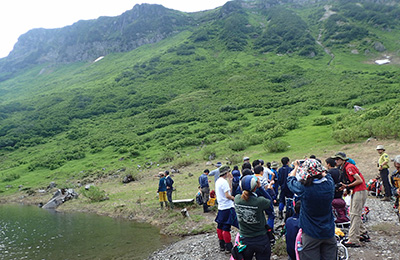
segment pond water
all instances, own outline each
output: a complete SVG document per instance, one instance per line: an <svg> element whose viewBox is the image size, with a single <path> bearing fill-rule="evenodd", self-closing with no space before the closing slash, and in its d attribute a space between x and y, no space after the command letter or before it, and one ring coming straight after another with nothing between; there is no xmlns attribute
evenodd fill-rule
<svg viewBox="0 0 400 260"><path fill-rule="evenodd" d="M74 213L61 213L53 211L49 211L33 206L11 205L0 205L0 259L88 259L146 259L150 253L169 243L174 242L175 238L160 235L158 228L147 224L109 218L92 214Z"/></svg>

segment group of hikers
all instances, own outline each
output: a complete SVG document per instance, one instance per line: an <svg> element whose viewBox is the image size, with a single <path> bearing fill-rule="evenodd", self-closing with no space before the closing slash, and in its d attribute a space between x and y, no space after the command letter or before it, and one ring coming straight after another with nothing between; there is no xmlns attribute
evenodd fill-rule
<svg viewBox="0 0 400 260"><path fill-rule="evenodd" d="M370 238L363 224L362 217L368 193L367 186L363 175L357 167L355 162L343 152L338 152L323 162L314 156L291 162L288 157L281 158L281 165L277 162L272 162L265 165L263 160L255 160L250 164L250 157L244 157L240 171L238 166L231 167L220 163L216 164L217 168L212 171L205 169L199 178L199 186L202 197L203 209L205 213L210 211L208 203L210 196L210 182L207 177L214 176L216 200L218 211L215 220L217 224L217 233L220 250L232 255L232 259L252 259L254 255L257 260L270 259L273 236L270 232L274 229L275 217L274 205L278 207L278 217L286 222L286 242L289 259L337 259L337 240L335 236L335 223L346 221L350 223L346 241L342 243L347 247L361 247L363 242L369 242ZM379 145L376 149L380 155L378 166L385 191L384 201L391 201L392 193L398 197L400 193L400 155L394 158L394 165L396 169L390 177L392 183L389 183L389 169L390 160L383 146ZM284 217L284 211L288 201L293 204L294 215ZM231 226L238 228L239 232L234 244L232 243ZM344 199L348 195L350 199L350 205L347 205Z"/></svg>

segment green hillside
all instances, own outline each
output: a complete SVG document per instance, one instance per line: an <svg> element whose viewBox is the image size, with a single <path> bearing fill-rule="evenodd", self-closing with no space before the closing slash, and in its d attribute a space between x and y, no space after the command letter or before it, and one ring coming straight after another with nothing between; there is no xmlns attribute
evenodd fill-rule
<svg viewBox="0 0 400 260"><path fill-rule="evenodd" d="M331 8L325 8L326 3L310 6L286 5L264 8L255 5L249 8L240 1L233 1L218 9L200 14L191 14L190 23L183 30L156 43L146 44L128 52L111 53L97 62L47 63L32 64L0 82L0 192L7 194L18 192L20 184L26 190L44 187L51 181L70 187L114 174L122 176L128 172L134 175L146 168L156 171L173 167L178 168L209 160L210 156L220 161L239 163L244 154L276 161L285 154L302 156L344 143L356 142L372 136L383 138L397 138L400 121L399 92L400 74L398 65L399 7L369 3L333 2ZM379 66L373 60L391 56L392 63ZM355 104L366 109L356 113L352 110ZM322 19L327 12L331 15Z"/></svg>

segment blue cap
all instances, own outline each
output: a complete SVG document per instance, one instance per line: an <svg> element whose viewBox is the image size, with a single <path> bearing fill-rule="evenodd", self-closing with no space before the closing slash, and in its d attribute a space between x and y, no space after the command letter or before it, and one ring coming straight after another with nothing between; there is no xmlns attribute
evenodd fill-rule
<svg viewBox="0 0 400 260"><path fill-rule="evenodd" d="M257 177L253 175L247 175L243 177L240 183L240 186L242 190L250 191L250 192L254 190L254 189L257 185Z"/></svg>

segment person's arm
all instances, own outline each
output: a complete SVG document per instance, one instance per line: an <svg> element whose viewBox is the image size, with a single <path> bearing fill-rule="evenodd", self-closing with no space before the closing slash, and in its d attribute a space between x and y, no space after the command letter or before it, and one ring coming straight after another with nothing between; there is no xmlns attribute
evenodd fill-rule
<svg viewBox="0 0 400 260"><path fill-rule="evenodd" d="M212 170L208 175L209 176L215 176L219 170L220 169L214 169L216 170Z"/></svg>
<svg viewBox="0 0 400 260"><path fill-rule="evenodd" d="M230 200L234 200L234 197L228 192L230 191L226 191L225 194L226 198Z"/></svg>
<svg viewBox="0 0 400 260"><path fill-rule="evenodd" d="M354 180L353 182L349 184L345 184L344 187L347 188L354 188L354 187L363 183L361 176L358 174L354 174L353 177L355 178L355 182Z"/></svg>

